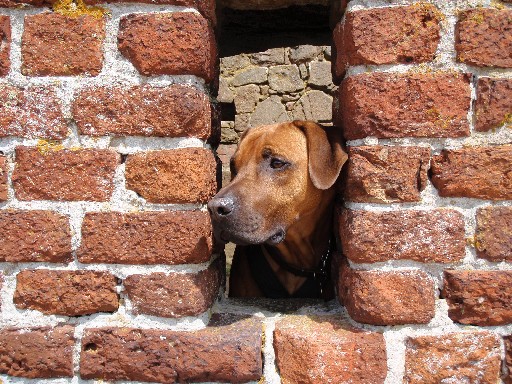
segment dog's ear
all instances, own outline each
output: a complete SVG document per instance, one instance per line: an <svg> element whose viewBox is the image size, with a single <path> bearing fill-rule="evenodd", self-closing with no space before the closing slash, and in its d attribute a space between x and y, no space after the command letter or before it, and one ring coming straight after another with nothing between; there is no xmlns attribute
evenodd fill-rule
<svg viewBox="0 0 512 384"><path fill-rule="evenodd" d="M307 139L307 143L309 162L308 164L310 177L316 188L323 190L330 188L336 181L344 164L348 157L342 146L341 133L334 129L325 129L314 122L297 120L292 123L303 131Z"/></svg>

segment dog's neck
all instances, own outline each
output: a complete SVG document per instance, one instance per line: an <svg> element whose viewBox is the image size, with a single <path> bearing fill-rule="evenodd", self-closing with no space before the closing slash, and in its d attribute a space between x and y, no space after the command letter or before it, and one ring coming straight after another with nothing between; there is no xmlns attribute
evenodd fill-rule
<svg viewBox="0 0 512 384"><path fill-rule="evenodd" d="M333 191L327 191L325 192L331 194L330 198L323 199L320 205L314 210L300 217L296 223L287 230L285 240L276 247L279 252L281 258L288 264L301 269L315 269L319 266L322 255L328 251L329 245L329 241L332 236L333 213L334 207ZM272 268L290 294L300 287L305 280L305 278L293 275L281 267L267 254L266 256Z"/></svg>

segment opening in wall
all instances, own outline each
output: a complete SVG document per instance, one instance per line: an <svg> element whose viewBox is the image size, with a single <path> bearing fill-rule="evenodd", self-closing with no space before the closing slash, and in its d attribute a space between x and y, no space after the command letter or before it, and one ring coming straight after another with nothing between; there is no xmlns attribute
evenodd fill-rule
<svg viewBox="0 0 512 384"><path fill-rule="evenodd" d="M337 88L333 83L331 71L331 31L330 18L334 10L329 0L311 0L247 1L225 0L218 3L220 72L218 100L221 106L222 136L218 152L222 161L223 186L230 181L229 159L235 150L241 134L250 127L295 120L310 120L326 126L332 125L332 101ZM226 248L228 275L230 270L235 245L229 243Z"/></svg>

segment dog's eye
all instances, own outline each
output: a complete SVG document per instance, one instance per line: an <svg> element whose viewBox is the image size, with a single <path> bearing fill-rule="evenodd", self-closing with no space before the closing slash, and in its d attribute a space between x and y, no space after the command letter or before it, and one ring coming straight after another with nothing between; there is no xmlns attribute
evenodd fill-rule
<svg viewBox="0 0 512 384"><path fill-rule="evenodd" d="M271 158L270 163L270 167L273 169L281 169L287 166L289 163L277 158Z"/></svg>

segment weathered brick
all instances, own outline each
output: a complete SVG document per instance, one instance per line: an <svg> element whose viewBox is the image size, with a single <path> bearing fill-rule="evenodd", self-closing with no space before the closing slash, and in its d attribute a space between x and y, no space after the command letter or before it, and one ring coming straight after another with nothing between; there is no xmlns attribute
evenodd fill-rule
<svg viewBox="0 0 512 384"><path fill-rule="evenodd" d="M168 5L173 5L191 7L195 8L213 24L216 25L216 4L215 0L106 0L108 1L100 0L84 0L84 3L88 4L109 3L130 3L130 2Z"/></svg>
<svg viewBox="0 0 512 384"><path fill-rule="evenodd" d="M431 164L432 182L437 189L440 196L447 197L467 197L494 200L507 200L512 199L512 145L502 145L500 146L476 147L469 147L457 150L443 150L440 155L433 157Z"/></svg>
<svg viewBox="0 0 512 384"><path fill-rule="evenodd" d="M249 318L244 320L226 320L229 325L215 324L201 330L186 332L121 328L87 329L82 340L82 349L80 365L80 374L83 379L126 380L160 382L198 382L209 381L232 382L246 382L260 379L262 372L261 347L262 337L262 323L258 320Z"/></svg>
<svg viewBox="0 0 512 384"><path fill-rule="evenodd" d="M99 74L103 65L103 55L102 46L105 35L105 21L88 15L76 17L70 17L55 13L44 13L26 16L22 41L22 65L21 70L24 75L31 76L65 76L85 74L94 76Z"/></svg>
<svg viewBox="0 0 512 384"><path fill-rule="evenodd" d="M116 290L116 277L107 272L97 271L79 271L49 270L39 269L37 270L25 270L18 273L16 289L13 300L17 308L38 310L46 314L73 316L87 315L99 312L113 312L117 310L119 305L119 300Z"/></svg>
<svg viewBox="0 0 512 384"><path fill-rule="evenodd" d="M217 188L216 177L216 162L212 152L206 149L196 148L186 148L182 149L153 151L128 156L126 163L126 188L133 190L149 202L156 203L206 203L215 193Z"/></svg>
<svg viewBox="0 0 512 384"><path fill-rule="evenodd" d="M68 217L51 211L20 211L4 210L0 212L0 261L15 262L59 262L64 263L72 260L71 245L71 231Z"/></svg>
<svg viewBox="0 0 512 384"><path fill-rule="evenodd" d="M336 52L335 74L339 79L343 76L347 67L351 65L403 63L416 63L430 61L434 59L440 37L440 20L442 15L434 5L426 4L420 5L363 10L347 13L344 22L337 25L333 35Z"/></svg>
<svg viewBox="0 0 512 384"><path fill-rule="evenodd" d="M129 213L124 214L115 212L103 213L86 213L82 227L82 240L78 255L78 260L83 263L153 264L179 264L207 262L210 258L212 251L212 233L209 215L205 212L193 211L169 211L165 212L151 212Z"/></svg>
<svg viewBox="0 0 512 384"><path fill-rule="evenodd" d="M453 262L463 259L465 255L465 228L462 214L454 210L446 209L427 210L417 210L374 212L359 210L344 210L340 211L339 230L344 255L354 263L369 263L407 259L423 262L435 262L444 263Z"/></svg>
<svg viewBox="0 0 512 384"><path fill-rule="evenodd" d="M444 287L442 293L449 306L449 317L456 322L467 324L471 324L484 326L495 325L502 325L512 323L512 292L510 288L512 285L512 271L465 271L449 270L444 272Z"/></svg>
<svg viewBox="0 0 512 384"><path fill-rule="evenodd" d="M274 344L277 366L283 383L362 383L373 384L384 383L387 371L386 347L383 334L359 330L331 316L287 316L277 321L274 333Z"/></svg>
<svg viewBox="0 0 512 384"><path fill-rule="evenodd" d="M7 75L10 69L10 55L11 33L10 20L9 16L0 15L0 41L2 41L0 48L0 76L4 76Z"/></svg>
<svg viewBox="0 0 512 384"><path fill-rule="evenodd" d="M8 198L8 180L7 175L8 177L7 161L6 157L0 155L0 202L2 201L6 201Z"/></svg>
<svg viewBox="0 0 512 384"><path fill-rule="evenodd" d="M11 8L19 8L23 7L27 5L37 6L41 6L50 5L56 2L58 0L0 0L0 7Z"/></svg>
<svg viewBox="0 0 512 384"><path fill-rule="evenodd" d="M430 149L423 147L360 146L362 147L348 147L349 158L347 166L347 175L344 179L344 197L347 201L384 203L397 202L412 202L421 200L420 194L427 184L427 174L430 158Z"/></svg>
<svg viewBox="0 0 512 384"><path fill-rule="evenodd" d="M54 200L79 201L83 200L96 201L105 201L110 198L114 187L113 180L115 169L120 161L120 156L115 152L110 150L90 149L81 149L77 150L25 147L21 146L16 148L16 165L12 177L16 197L20 200Z"/></svg>
<svg viewBox="0 0 512 384"><path fill-rule="evenodd" d="M475 245L478 257L493 261L507 261L512 262L512 207L488 207L478 209L476 217L477 221L477 226L475 236Z"/></svg>
<svg viewBox="0 0 512 384"><path fill-rule="evenodd" d="M456 42L455 46L457 53L457 60L468 64L477 66L512 67L512 57L509 52L512 52L512 10L508 9L500 10L489 8L480 8L476 9L471 9L461 12L456 28Z"/></svg>
<svg viewBox="0 0 512 384"><path fill-rule="evenodd" d="M113 87L87 88L78 95L73 104L73 114L81 134L97 136L109 135L116 136L123 136L127 135L144 136L197 137L203 139L209 138L211 131L211 110L210 103L206 95L192 87L179 85L174 85L167 87L135 86L127 88Z"/></svg>
<svg viewBox="0 0 512 384"><path fill-rule="evenodd" d="M0 137L13 136L32 138L62 139L67 136L68 130L62 111L62 104L56 93L56 89L51 86L35 86L23 89L3 84L0 88Z"/></svg>
<svg viewBox="0 0 512 384"><path fill-rule="evenodd" d="M475 105L475 127L477 131L488 131L492 129L497 128L507 123L512 125L512 79L485 78L479 78L477 86L477 99Z"/></svg>
<svg viewBox="0 0 512 384"><path fill-rule="evenodd" d="M500 345L497 336L489 332L461 332L435 336L423 336L408 338L406 342L405 374L404 383L411 384L440 383L497 383L500 369Z"/></svg>
<svg viewBox="0 0 512 384"><path fill-rule="evenodd" d="M338 104L334 108L334 118L337 125L343 127L344 135L347 140L359 139L369 136L375 136L379 138L414 137L458 137L469 136L469 123L467 117L471 101L471 93L469 85L469 74L437 72L435 73L408 73L404 74L388 73L363 73L346 78L339 87Z"/></svg>
<svg viewBox="0 0 512 384"><path fill-rule="evenodd" d="M338 293L351 318L362 323L377 325L426 324L435 316L435 288L433 279L423 271L413 270L391 272L358 270L354 270L344 263L340 271L340 276L338 280ZM408 299L403 300L404 296Z"/></svg>
<svg viewBox="0 0 512 384"><path fill-rule="evenodd" d="M164 317L177 318L185 316L196 316L208 310L213 304L218 295L222 277L220 260L215 262L206 270L196 273L154 273L147 275L130 275L124 281L124 287L136 314L146 314Z"/></svg>
<svg viewBox="0 0 512 384"><path fill-rule="evenodd" d="M29 378L46 378L69 377L73 377L73 370L74 328L70 326L61 326L53 328L48 327L29 329L21 329L5 328L0 331L0 373L15 376Z"/></svg>
<svg viewBox="0 0 512 384"><path fill-rule="evenodd" d="M122 54L129 59L139 72L145 75L195 75L203 78L208 82L212 81L215 75L216 55L216 45L214 33L206 19L194 13L182 12L174 13L142 14L134 14L123 17L119 24L118 47Z"/></svg>
<svg viewBox="0 0 512 384"><path fill-rule="evenodd" d="M505 359L503 363L503 364L505 368L504 373L502 378L505 384L512 384L512 335L504 337L505 351Z"/></svg>

